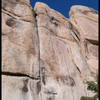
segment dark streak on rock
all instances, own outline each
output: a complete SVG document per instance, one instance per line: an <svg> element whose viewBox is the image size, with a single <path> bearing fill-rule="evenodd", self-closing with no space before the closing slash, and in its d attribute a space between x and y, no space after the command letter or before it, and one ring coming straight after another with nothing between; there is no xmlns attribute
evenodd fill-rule
<svg viewBox="0 0 100 100"><path fill-rule="evenodd" d="M34 15L35 19L37 16L36 12Z"/></svg>
<svg viewBox="0 0 100 100"><path fill-rule="evenodd" d="M56 79L59 83L60 81L64 84L68 84L68 80L67 76L59 76L57 77L56 78Z"/></svg>
<svg viewBox="0 0 100 100"><path fill-rule="evenodd" d="M1 72L2 75L14 76L21 77L28 77L34 80L39 80L41 78L39 77L32 77L28 75L20 73L16 73L8 72Z"/></svg>
<svg viewBox="0 0 100 100"><path fill-rule="evenodd" d="M24 86L22 89L23 92L28 92L28 90L27 86Z"/></svg>
<svg viewBox="0 0 100 100"><path fill-rule="evenodd" d="M43 76L41 76L43 84L45 85L46 84L45 79L46 78L45 75L45 68L43 66L41 69L41 75Z"/></svg>
<svg viewBox="0 0 100 100"><path fill-rule="evenodd" d="M41 90L41 82L39 80L37 83L37 93L38 95Z"/></svg>
<svg viewBox="0 0 100 100"><path fill-rule="evenodd" d="M11 27L14 27L16 25L16 21L12 18L9 18L6 22L7 25Z"/></svg>
<svg viewBox="0 0 100 100"><path fill-rule="evenodd" d="M80 69L76 66L77 69L80 73L81 75L81 73Z"/></svg>
<svg viewBox="0 0 100 100"><path fill-rule="evenodd" d="M99 45L99 41L98 40L86 39L87 41L94 45Z"/></svg>
<svg viewBox="0 0 100 100"><path fill-rule="evenodd" d="M50 97L46 100L53 100L52 97Z"/></svg>
<svg viewBox="0 0 100 100"><path fill-rule="evenodd" d="M28 80L28 79L24 80L23 79L24 84L24 88L23 86L22 91L26 93L27 91L28 93L28 86L27 88Z"/></svg>
<svg viewBox="0 0 100 100"><path fill-rule="evenodd" d="M73 78L69 76L69 78L70 86L74 86L75 84L75 82Z"/></svg>

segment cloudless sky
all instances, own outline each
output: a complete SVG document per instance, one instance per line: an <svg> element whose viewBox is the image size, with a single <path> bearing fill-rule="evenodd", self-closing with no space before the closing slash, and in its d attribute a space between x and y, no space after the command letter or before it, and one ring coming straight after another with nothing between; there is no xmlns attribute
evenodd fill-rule
<svg viewBox="0 0 100 100"><path fill-rule="evenodd" d="M68 14L71 6L74 5L82 5L90 7L98 11L98 7L99 1L97 0L30 0L30 1L33 8L35 4L37 2L42 2L47 4L50 8L54 9L62 14L66 17L69 17Z"/></svg>

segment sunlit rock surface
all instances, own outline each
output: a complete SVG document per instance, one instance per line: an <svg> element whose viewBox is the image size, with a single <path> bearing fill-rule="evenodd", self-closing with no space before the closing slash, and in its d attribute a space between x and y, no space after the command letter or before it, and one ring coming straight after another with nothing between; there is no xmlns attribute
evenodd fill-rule
<svg viewBox="0 0 100 100"><path fill-rule="evenodd" d="M96 11L87 7L81 6L72 6L72 7L69 13L70 17L69 19L64 17L63 15L47 6L46 4L38 2L35 5L34 9L32 9L28 0L3 0L2 3L2 96L2 100L80 100L80 96L90 96L95 95L87 90L87 85L85 84L86 80L95 81L98 73L98 15Z"/></svg>

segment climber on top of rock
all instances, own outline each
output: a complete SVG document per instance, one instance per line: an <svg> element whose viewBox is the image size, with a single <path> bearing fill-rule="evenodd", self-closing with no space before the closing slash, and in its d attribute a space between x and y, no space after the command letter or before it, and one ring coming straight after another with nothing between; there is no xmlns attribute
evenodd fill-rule
<svg viewBox="0 0 100 100"><path fill-rule="evenodd" d="M50 16L50 20L54 20L54 16Z"/></svg>
<svg viewBox="0 0 100 100"><path fill-rule="evenodd" d="M52 20L54 20L54 16L50 16L50 19L51 23L55 24L57 26L59 25L54 21Z"/></svg>

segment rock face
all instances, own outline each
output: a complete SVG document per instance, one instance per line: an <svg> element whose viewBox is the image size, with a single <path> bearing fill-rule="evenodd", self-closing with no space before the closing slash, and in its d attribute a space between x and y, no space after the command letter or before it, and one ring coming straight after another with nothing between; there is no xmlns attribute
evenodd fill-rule
<svg viewBox="0 0 100 100"><path fill-rule="evenodd" d="M86 80L95 81L98 74L98 15L96 11L87 7L81 6L73 6L69 12L70 18L68 19L56 11L48 7L46 4L37 2L33 10L30 5L29 0L3 0L2 3L2 100L80 100L80 96L90 96L95 95L87 90L87 86L85 83Z"/></svg>

